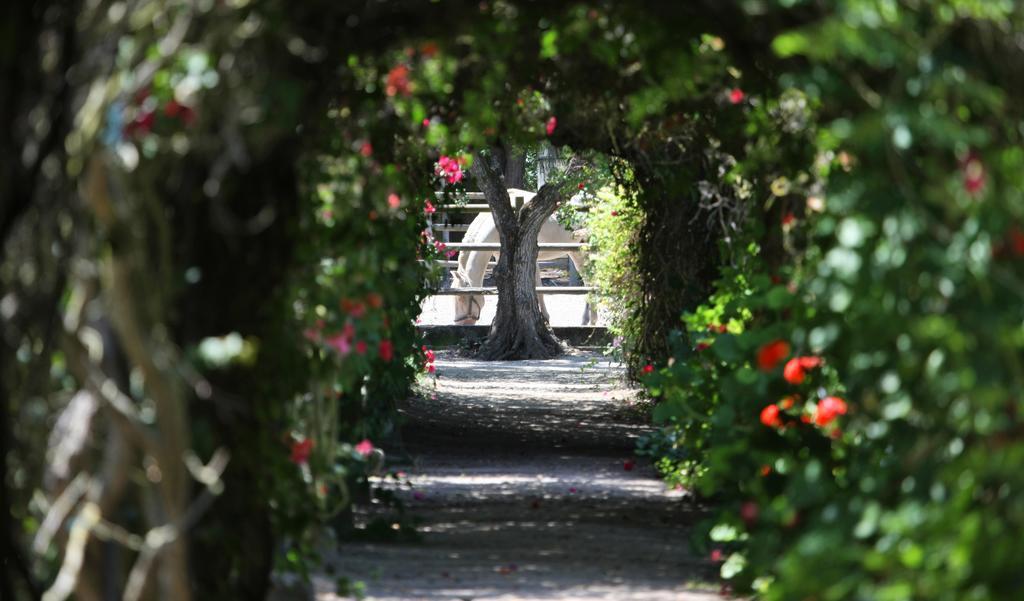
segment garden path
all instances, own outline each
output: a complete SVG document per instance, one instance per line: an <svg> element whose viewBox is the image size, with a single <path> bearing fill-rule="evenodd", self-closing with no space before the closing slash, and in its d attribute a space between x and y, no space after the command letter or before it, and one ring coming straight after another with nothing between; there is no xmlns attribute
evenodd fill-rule
<svg viewBox="0 0 1024 601"><path fill-rule="evenodd" d="M387 449L392 463L398 455L408 458L402 483L384 479L419 522L420 542L355 542L343 544L328 562L330 575L316 577L317 599L325 601L340 599L333 592L338 577L364 581L366 599L374 601L411 600L675 600L691 601L717 599L713 565L688 551L689 527L701 516L681 491L667 491L650 466L631 461L635 437L646 429L644 417L628 403L634 392L622 384L622 367L594 354L576 353L551 361L481 362L438 352L436 388L430 386L401 408L406 420L401 444ZM387 510L374 508L357 516L357 522L388 516Z"/></svg>

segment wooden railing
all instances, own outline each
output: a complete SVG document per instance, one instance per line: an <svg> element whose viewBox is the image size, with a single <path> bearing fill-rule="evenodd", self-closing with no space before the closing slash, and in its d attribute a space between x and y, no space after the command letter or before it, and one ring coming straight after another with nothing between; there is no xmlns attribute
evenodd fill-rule
<svg viewBox="0 0 1024 601"><path fill-rule="evenodd" d="M440 223L434 223L433 215L427 215L431 230L441 232L440 241L444 243L446 250L457 251L492 250L500 251L501 243L478 243L450 242L450 232L467 232L469 224L450 224L446 218ZM470 192L465 195L469 202L462 204L447 204L435 205L436 213L440 218L450 213L477 213L490 212L490 207L486 203L482 192ZM436 295L484 295L497 294L497 287L466 287L464 288L448 288L437 291ZM536 288L537 294L587 294L595 289L588 286L544 286ZM587 249L587 245L583 243L538 243L539 250L556 251L578 251ZM517 212L527 202L527 198L520 195L510 195L510 201ZM438 260L447 268L457 267L459 262L455 260ZM587 210L582 207L578 210ZM440 192L437 197L442 197Z"/></svg>

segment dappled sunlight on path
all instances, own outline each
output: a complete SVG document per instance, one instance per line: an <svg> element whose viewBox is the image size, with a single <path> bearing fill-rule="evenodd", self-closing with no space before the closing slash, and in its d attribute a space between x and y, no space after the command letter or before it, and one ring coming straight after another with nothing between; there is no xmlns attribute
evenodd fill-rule
<svg viewBox="0 0 1024 601"><path fill-rule="evenodd" d="M438 385L402 407L406 422L401 448L388 449L392 457L407 452L406 480L381 479L378 484L393 491L420 520L421 543L344 543L330 562L334 575L318 577L318 599L334 601L333 580L340 576L365 581L369 600L407 600L532 599L685 600L716 599L711 562L693 556L688 548L689 527L701 517L682 491L668 491L649 466L631 461L632 440L646 429L644 418L626 404L632 393L621 381L622 368L596 355L576 355L550 361L480 362L438 354ZM358 516L363 522L387 513L376 509Z"/></svg>

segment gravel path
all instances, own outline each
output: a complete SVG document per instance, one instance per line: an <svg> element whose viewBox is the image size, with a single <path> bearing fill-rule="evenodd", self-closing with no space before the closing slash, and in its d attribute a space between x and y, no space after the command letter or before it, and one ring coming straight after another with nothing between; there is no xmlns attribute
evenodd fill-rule
<svg viewBox="0 0 1024 601"><path fill-rule="evenodd" d="M634 438L647 427L626 401L632 392L621 384L621 368L596 355L576 354L552 361L478 362L439 352L437 386L401 408L407 419L401 448L386 449L391 457L407 455L406 481L389 485L419 520L420 543L345 543L329 561L331 575L316 578L318 600L340 599L330 592L338 576L365 581L367 600L616 600L719 600L710 563L688 551L688 526L700 518L680 491L667 491L650 466L629 463ZM387 514L381 508L358 515L363 522Z"/></svg>

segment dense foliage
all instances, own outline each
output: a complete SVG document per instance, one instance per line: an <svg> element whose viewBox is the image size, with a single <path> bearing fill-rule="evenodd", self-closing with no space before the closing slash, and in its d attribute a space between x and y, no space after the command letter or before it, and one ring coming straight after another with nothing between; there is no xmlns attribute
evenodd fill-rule
<svg viewBox="0 0 1024 601"><path fill-rule="evenodd" d="M780 56L801 58L783 80L819 104L818 176L826 179L825 195L803 194L805 205L772 225L786 236L787 261L776 269L754 246L720 282L712 300L686 318L688 335L678 337L674 357L644 380L651 392L662 399L656 415L669 424L663 434L646 441L667 474L718 500L722 510L709 533L713 558L723 560L722 574L744 588L752 585L770 599L1009 599L1020 592L1021 542L1007 533L1019 531L1024 520L1019 466L1024 448L1019 432L1021 343L1018 230L1021 185L1020 116L1003 70L1021 65L1021 49L1009 41L1022 16L1008 3L933 3L925 7L850 0L818 26L781 34L772 46Z"/></svg>
<svg viewBox="0 0 1024 601"><path fill-rule="evenodd" d="M120 474L94 498L103 518L145 535L191 507L204 507L195 529L168 542L177 558L187 534L193 589L200 598L261 597L272 565L303 572L311 564L315 529L359 497L375 461L374 444L395 429L393 405L425 363L412 322L429 275L419 260L444 256L422 228L434 194L462 191L472 154L485 147L534 148L545 142L612 168L579 182L590 199L598 282L623 294L611 301L631 369L660 401L654 413L666 428L644 444L672 482L692 485L721 509L707 531L724 576L771 599L1002 599L1020 588L1022 505L1021 376L1022 134L1021 11L1009 0L846 0L829 4L804 0L664 3L657 12L634 2L573 3L139 2L9 3L0 56L11 94L0 99L0 151L19 160L4 163L0 279L3 484L1 544L18 570L47 506L29 501L44 487L50 501L78 474ZM45 481L44 434L82 389L103 402L69 472ZM63 538L40 552L20 591L30 594L37 577L49 583L67 556ZM144 546L103 558L91 544L85 577L125 573ZM158 511L143 511L145 498L163 499ZM70 518L95 516L80 503Z"/></svg>

